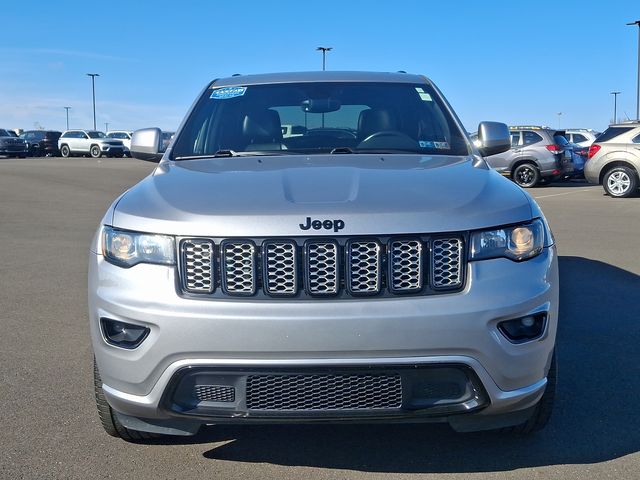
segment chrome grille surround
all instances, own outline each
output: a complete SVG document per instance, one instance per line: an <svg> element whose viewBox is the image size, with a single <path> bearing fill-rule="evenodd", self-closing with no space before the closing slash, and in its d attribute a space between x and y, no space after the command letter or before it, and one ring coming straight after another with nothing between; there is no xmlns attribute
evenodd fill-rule
<svg viewBox="0 0 640 480"><path fill-rule="evenodd" d="M298 264L296 251L297 249L295 242L284 240L282 241L268 241L263 244L263 257L264 261L263 272L263 280L266 293L275 296L286 296L298 294Z"/></svg>
<svg viewBox="0 0 640 480"><path fill-rule="evenodd" d="M264 299L281 297L302 300L328 296L345 299L361 296L430 295L461 290L465 286L466 269L466 232L446 235L420 235L319 238L308 237L233 239L209 238L179 238L179 289L184 295L196 298L220 298L252 296L257 299Z"/></svg>
<svg viewBox="0 0 640 480"><path fill-rule="evenodd" d="M182 276L183 288L187 291L193 293L209 293L213 292L215 283L214 268L214 245L212 241L205 239L186 239L181 242Z"/></svg>
<svg viewBox="0 0 640 480"><path fill-rule="evenodd" d="M431 267L432 283L434 288L456 288L462 286L463 278L463 273L462 269L463 259L462 255L463 247L462 240L458 238L439 238L433 240L432 244Z"/></svg>
<svg viewBox="0 0 640 480"><path fill-rule="evenodd" d="M379 293L381 289L382 262L381 255L381 245L375 240L349 240L346 246L347 258L346 273L347 287L350 293L357 295L364 295L368 294L373 295Z"/></svg>
<svg viewBox="0 0 640 480"><path fill-rule="evenodd" d="M281 375L248 375L246 383L246 405L249 410L272 411L321 411L354 410L399 409L402 404L402 380L400 375L394 374L283 374Z"/></svg>
<svg viewBox="0 0 640 480"><path fill-rule="evenodd" d="M399 239L390 241L388 250L389 260L389 288L395 293L409 293L421 291L424 284L423 261L423 245L421 241L417 239Z"/></svg>
<svg viewBox="0 0 640 480"><path fill-rule="evenodd" d="M305 267L306 277L305 282L307 292L311 295L321 296L326 295L334 295L338 293L339 289L339 247L337 243L332 241L308 241L305 245Z"/></svg>
<svg viewBox="0 0 640 480"><path fill-rule="evenodd" d="M227 240L222 242L221 249L221 267L222 287L225 292L230 295L239 295L244 296L256 294L256 248L254 242L247 240Z"/></svg>

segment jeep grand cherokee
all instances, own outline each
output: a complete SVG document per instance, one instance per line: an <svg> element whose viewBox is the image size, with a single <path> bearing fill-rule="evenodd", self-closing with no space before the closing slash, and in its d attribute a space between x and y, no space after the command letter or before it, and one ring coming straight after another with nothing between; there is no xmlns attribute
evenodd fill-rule
<svg viewBox="0 0 640 480"><path fill-rule="evenodd" d="M133 134L131 154L143 160L161 160L154 172L115 201L104 216L91 247L89 267L89 315L95 360L95 395L102 424L109 434L133 441L161 434L190 435L206 424L266 422L447 422L458 431L503 428L527 433L543 427L550 414L555 384L554 348L558 315L558 273L556 247L541 210L526 192L487 166L482 157L509 149L509 131L504 124L483 121L479 127L480 148L476 148L439 90L426 77L401 73L315 72L240 76L216 80L207 85L186 116L170 148L163 154L160 129L144 129ZM299 134L283 138L282 125L294 125Z"/></svg>

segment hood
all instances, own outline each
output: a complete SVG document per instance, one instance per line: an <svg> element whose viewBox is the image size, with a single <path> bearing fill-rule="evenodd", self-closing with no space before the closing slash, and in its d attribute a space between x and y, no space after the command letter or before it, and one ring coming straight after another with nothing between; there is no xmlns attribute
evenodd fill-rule
<svg viewBox="0 0 640 480"><path fill-rule="evenodd" d="M471 157L396 155L341 155L237 157L162 163L154 172L122 196L114 209L113 226L124 229L178 235L224 237L368 235L451 232L505 225L531 219L531 209L528 197L519 187L490 169L473 166ZM317 219L323 224L320 228L303 228ZM337 234L336 225L343 226Z"/></svg>

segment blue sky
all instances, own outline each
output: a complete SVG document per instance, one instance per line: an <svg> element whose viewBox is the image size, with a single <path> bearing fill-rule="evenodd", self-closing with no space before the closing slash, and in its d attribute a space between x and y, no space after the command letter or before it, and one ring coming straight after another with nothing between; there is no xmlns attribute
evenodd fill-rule
<svg viewBox="0 0 640 480"><path fill-rule="evenodd" d="M470 132L483 120L496 120L511 124L544 124L554 126L604 129L613 116L612 90L622 91L618 99L618 117L635 117L638 29L624 24L640 18L640 2L636 0L536 2L420 1L367 2L331 1L250 1L239 2L189 1L37 1L13 2L9 17L5 6L0 37L0 127L65 129L65 106L71 106L70 127L92 127L90 71L101 74L96 80L97 128L132 129L154 126L173 131L198 93L213 78L239 73L320 70L322 56L314 49L321 44L335 48L327 55L327 70L405 71L427 75L440 87Z"/></svg>

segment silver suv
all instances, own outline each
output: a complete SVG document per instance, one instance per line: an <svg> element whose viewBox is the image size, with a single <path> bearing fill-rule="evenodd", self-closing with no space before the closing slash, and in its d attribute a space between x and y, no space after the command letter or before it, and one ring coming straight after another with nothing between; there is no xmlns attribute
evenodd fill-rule
<svg viewBox="0 0 640 480"><path fill-rule="evenodd" d="M613 197L628 197L634 194L640 186L639 174L640 170L640 122L629 122L624 124L612 125L599 136L594 144L589 148L588 158L584 170L585 177L590 183L602 184L607 194Z"/></svg>
<svg viewBox="0 0 640 480"><path fill-rule="evenodd" d="M131 143L134 158L161 161L153 173L116 200L103 217L90 249L88 284L96 401L103 427L111 435L134 441L160 434L192 435L204 424L291 422L447 422L459 431L503 428L528 433L546 425L553 402L556 377L554 349L558 317L558 264L555 243L540 208L526 192L491 169L482 158L510 148L507 125L483 121L479 127L480 149L473 146L443 95L425 76L402 73L313 72L238 76L215 80L200 94L164 155L160 129L136 130ZM282 125L300 126L301 135L283 137Z"/></svg>
<svg viewBox="0 0 640 480"><path fill-rule="evenodd" d="M514 126L509 127L511 135L511 149L499 154L490 156L485 159L490 166L494 168L500 173L510 178L523 188L529 188L565 177L573 172L572 156L570 150L565 150L564 146L567 142L563 136L564 132L537 126Z"/></svg>
<svg viewBox="0 0 640 480"><path fill-rule="evenodd" d="M123 141L119 140L107 138L103 132L88 130L66 130L60 137L58 141L58 147L63 157L67 157L77 155L90 155L95 158L99 158L104 155L111 157L122 157L124 153Z"/></svg>

